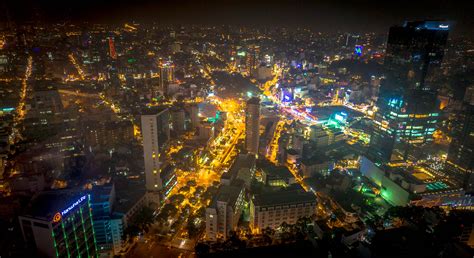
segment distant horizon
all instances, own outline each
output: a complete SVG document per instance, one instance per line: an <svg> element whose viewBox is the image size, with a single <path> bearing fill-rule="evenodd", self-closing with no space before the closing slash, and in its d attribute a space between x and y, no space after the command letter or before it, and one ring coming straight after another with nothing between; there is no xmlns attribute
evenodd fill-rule
<svg viewBox="0 0 474 258"><path fill-rule="evenodd" d="M391 3L368 0L360 1L346 0L327 1L283 0L269 1L265 0L255 2L247 0L239 1L230 0L225 2L197 0L159 1L143 0L128 2L122 0L97 2L90 0L85 0L74 3L58 1L8 0L0 5L4 22L8 19L17 22L31 21L50 22L65 22L119 23L133 20L143 23L155 22L165 24L231 25L246 26L280 26L308 28L323 32L344 31L367 32L386 32L388 27L402 23L407 20L447 20L456 22L453 32L463 34L473 27L474 19L470 13L474 4L462 2L457 4L440 0L432 1L410 1L404 0Z"/></svg>

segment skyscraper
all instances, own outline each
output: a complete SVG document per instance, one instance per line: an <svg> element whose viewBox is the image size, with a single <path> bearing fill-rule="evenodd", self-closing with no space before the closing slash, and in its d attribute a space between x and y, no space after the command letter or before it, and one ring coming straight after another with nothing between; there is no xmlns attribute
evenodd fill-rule
<svg viewBox="0 0 474 258"><path fill-rule="evenodd" d="M170 109L171 125L172 125L173 133L177 136L181 135L185 130L185 113L183 108L179 107L175 107Z"/></svg>
<svg viewBox="0 0 474 258"><path fill-rule="evenodd" d="M145 170L146 188L150 193L153 201L158 202L163 183L160 176L160 162L159 158L160 152L165 145L167 144L170 137L169 118L169 114L168 109L163 109L159 110L150 110L141 116L141 128L143 140L144 158Z"/></svg>
<svg viewBox="0 0 474 258"><path fill-rule="evenodd" d="M47 81L37 81L35 85L32 97L28 102L31 107L26 117L29 123L36 126L44 126L49 127L53 124L56 124L62 122L60 114L64 111L64 109L59 92L57 86Z"/></svg>
<svg viewBox="0 0 474 258"><path fill-rule="evenodd" d="M191 104L187 106L186 107L188 111L188 114L190 122L190 124L189 128L190 128L193 130L199 126L199 122L200 122L198 114L199 113L199 109L197 104Z"/></svg>
<svg viewBox="0 0 474 258"><path fill-rule="evenodd" d="M27 244L36 248L40 256L53 257L98 257L89 195L70 190L60 190L58 191L45 192L34 198L28 211L24 215L19 216L20 224L24 239Z"/></svg>
<svg viewBox="0 0 474 258"><path fill-rule="evenodd" d="M157 62L159 62L159 66L160 86L159 84L161 92L166 92L165 87L167 83L174 82L175 80L174 71L175 67L172 61L164 61L161 59Z"/></svg>
<svg viewBox="0 0 474 258"><path fill-rule="evenodd" d="M104 252L111 253L118 255L122 249L123 240L122 240L124 224L121 215L115 214L113 210L115 205L116 195L114 184L105 184L107 185L94 186L90 194L90 200L95 233L97 246L101 253Z"/></svg>
<svg viewBox="0 0 474 258"><path fill-rule="evenodd" d="M253 97L247 101L246 105L245 124L246 130L245 147L248 152L254 154L258 154L259 136L259 131L260 109L260 98Z"/></svg>
<svg viewBox="0 0 474 258"><path fill-rule="evenodd" d="M415 22L407 22L402 26L397 26L390 28L384 64L385 79L381 83L377 105L378 109L374 121L374 130L372 134L368 155L377 162L404 161L414 157L414 148L432 141L432 136L439 118L439 106L437 100L437 90L429 80L437 71L441 64L450 26L448 23L437 21L419 21Z"/></svg>
<svg viewBox="0 0 474 258"><path fill-rule="evenodd" d="M116 58L117 60L117 56L115 48L114 38L113 37L109 37L108 39L109 49L109 54L111 58L115 60Z"/></svg>

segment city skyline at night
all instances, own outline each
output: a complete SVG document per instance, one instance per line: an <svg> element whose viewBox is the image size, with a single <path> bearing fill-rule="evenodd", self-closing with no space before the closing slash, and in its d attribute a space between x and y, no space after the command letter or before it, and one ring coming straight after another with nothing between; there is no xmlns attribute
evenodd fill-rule
<svg viewBox="0 0 474 258"><path fill-rule="evenodd" d="M187 1L52 1L8 0L0 4L0 232L0 257L158 257L162 258L243 257L472 257L474 253L474 136L474 53L472 4L449 1L295 1Z"/></svg>

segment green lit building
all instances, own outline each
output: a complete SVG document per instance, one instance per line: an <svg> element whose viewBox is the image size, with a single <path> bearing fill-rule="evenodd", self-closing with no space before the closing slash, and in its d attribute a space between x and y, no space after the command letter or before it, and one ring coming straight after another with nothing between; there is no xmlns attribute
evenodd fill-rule
<svg viewBox="0 0 474 258"><path fill-rule="evenodd" d="M371 136L369 152L369 157L379 163L416 159L416 148L432 142L435 129L440 118L436 87L433 81L440 68L444 53L450 26L447 22L435 21L420 21L418 22L408 22L401 26L390 27L384 63L385 78L381 84L377 104L378 110L374 119L374 129Z"/></svg>
<svg viewBox="0 0 474 258"><path fill-rule="evenodd" d="M98 257L90 203L90 195L75 191L67 190L58 190L45 192L34 198L28 208L26 213L19 217L21 227L24 239L28 246L37 250L38 256L45 257Z"/></svg>

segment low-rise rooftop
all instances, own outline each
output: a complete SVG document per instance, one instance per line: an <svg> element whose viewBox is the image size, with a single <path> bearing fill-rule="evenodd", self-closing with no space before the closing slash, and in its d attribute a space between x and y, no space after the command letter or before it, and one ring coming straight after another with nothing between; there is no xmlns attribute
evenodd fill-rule
<svg viewBox="0 0 474 258"><path fill-rule="evenodd" d="M306 192L302 190L283 190L283 191L263 193L254 196L253 202L255 206L261 206L259 207L267 206L271 206L286 205L304 203L311 203L316 202L316 198L312 192Z"/></svg>

